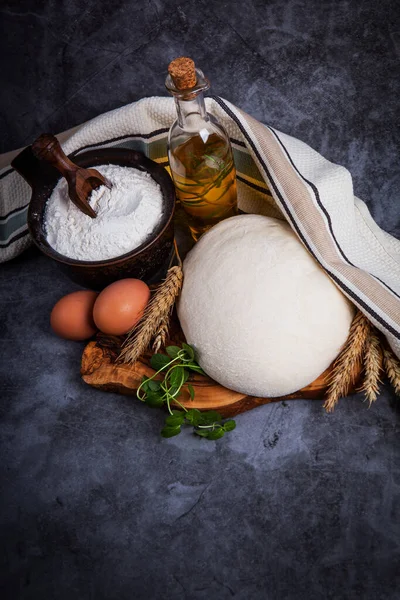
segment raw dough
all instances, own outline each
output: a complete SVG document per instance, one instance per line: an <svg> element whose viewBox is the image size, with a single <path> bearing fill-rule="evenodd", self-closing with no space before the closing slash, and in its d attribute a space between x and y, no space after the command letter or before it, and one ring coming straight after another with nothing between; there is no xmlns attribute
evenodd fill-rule
<svg viewBox="0 0 400 600"><path fill-rule="evenodd" d="M288 224L275 219L257 215L242 215L222 221L202 237L184 261L184 283L177 311L187 342L196 348L200 365L209 376L226 387L249 395L273 397L289 394L311 383L327 368L336 357L347 338L354 311L352 306L298 240Z"/></svg>

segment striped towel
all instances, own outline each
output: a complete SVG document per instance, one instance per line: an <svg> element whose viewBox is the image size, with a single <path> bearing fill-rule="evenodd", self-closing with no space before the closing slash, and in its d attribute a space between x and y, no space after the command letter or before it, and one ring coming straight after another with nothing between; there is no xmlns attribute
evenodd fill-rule
<svg viewBox="0 0 400 600"><path fill-rule="evenodd" d="M396 355L400 358L400 241L381 230L373 220L365 204L354 196L351 176L345 168L331 163L305 144L298 140L260 123L230 103L218 97L206 99L207 110L216 116L225 127L231 139L237 169L239 206L243 211L286 219L304 245L348 298L384 333ZM96 147L124 147L141 151L161 164L166 164L166 145L168 129L175 118L174 99L151 97L102 115L76 129L63 145L64 152L75 154ZM30 189L20 176L8 167L0 170L0 261L5 261L16 256L30 244L26 223L27 206L30 198Z"/></svg>

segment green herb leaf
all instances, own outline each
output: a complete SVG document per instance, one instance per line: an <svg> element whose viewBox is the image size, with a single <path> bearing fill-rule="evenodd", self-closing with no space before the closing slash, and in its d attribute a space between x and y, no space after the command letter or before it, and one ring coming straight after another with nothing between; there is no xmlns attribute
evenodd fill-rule
<svg viewBox="0 0 400 600"><path fill-rule="evenodd" d="M163 369L171 362L169 357L163 354L159 353L160 354L154 354L151 358L150 362L153 369L157 371Z"/></svg>
<svg viewBox="0 0 400 600"><path fill-rule="evenodd" d="M148 406L156 408L163 406L164 402L163 397L159 394L155 392L150 392L145 396L144 401Z"/></svg>
<svg viewBox="0 0 400 600"><path fill-rule="evenodd" d="M171 386L174 386L180 389L184 381L184 370L180 365L172 370L170 374L169 379Z"/></svg>
<svg viewBox="0 0 400 600"><path fill-rule="evenodd" d="M178 416L182 415L184 418L185 414L183 411L175 409L171 410L172 416Z"/></svg>
<svg viewBox="0 0 400 600"><path fill-rule="evenodd" d="M175 397L176 394L177 396L180 389L180 386L171 386L168 390L169 394Z"/></svg>
<svg viewBox="0 0 400 600"><path fill-rule="evenodd" d="M236 422L233 420L229 420L225 422L223 426L224 430L227 432L234 430L236 427Z"/></svg>
<svg viewBox="0 0 400 600"><path fill-rule="evenodd" d="M190 424L194 426L198 425L200 421L202 416L201 412L197 409L189 409L185 414L186 421Z"/></svg>
<svg viewBox="0 0 400 600"><path fill-rule="evenodd" d="M182 348L183 348L190 359L190 360L194 360L195 358L195 353L193 348L189 345L185 343L182 343Z"/></svg>
<svg viewBox="0 0 400 600"><path fill-rule="evenodd" d="M149 392L150 390L149 386L148 381L146 381L141 384L141 391L145 394Z"/></svg>
<svg viewBox="0 0 400 600"><path fill-rule="evenodd" d="M185 367L197 373L202 375L206 375L206 373L202 370L200 366L193 364L186 364Z"/></svg>
<svg viewBox="0 0 400 600"><path fill-rule="evenodd" d="M170 427L176 427L182 425L184 422L185 418L184 414L177 411L179 413L177 414L170 415L166 417L165 424Z"/></svg>
<svg viewBox="0 0 400 600"><path fill-rule="evenodd" d="M187 385L191 400L194 400L195 395L195 391L192 385L190 384Z"/></svg>
<svg viewBox="0 0 400 600"><path fill-rule="evenodd" d="M165 349L168 355L169 356L173 359L176 359L178 355L181 350L182 349L177 346L169 346Z"/></svg>
<svg viewBox="0 0 400 600"><path fill-rule="evenodd" d="M166 426L162 429L161 434L164 438L168 438L173 437L177 435L181 432L181 427L179 426Z"/></svg>
<svg viewBox="0 0 400 600"><path fill-rule="evenodd" d="M214 411L207 411L201 413L201 419L199 424L204 425L212 425L221 421L222 419L221 415L218 412Z"/></svg>
<svg viewBox="0 0 400 600"><path fill-rule="evenodd" d="M210 437L209 436L209 431L207 430L203 430L195 429L194 432L196 435L206 438Z"/></svg>
<svg viewBox="0 0 400 600"><path fill-rule="evenodd" d="M148 387L150 391L159 391L160 389L160 383L157 381L153 380L149 380L147 384Z"/></svg>
<svg viewBox="0 0 400 600"><path fill-rule="evenodd" d="M209 431L207 436L209 440L215 440L219 439L224 436L225 432L223 428L217 428L217 429Z"/></svg>

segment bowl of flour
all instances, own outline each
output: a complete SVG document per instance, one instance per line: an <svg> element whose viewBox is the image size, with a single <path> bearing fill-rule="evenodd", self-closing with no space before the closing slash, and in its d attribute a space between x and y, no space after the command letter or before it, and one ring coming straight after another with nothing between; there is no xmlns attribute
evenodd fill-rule
<svg viewBox="0 0 400 600"><path fill-rule="evenodd" d="M84 167L94 167L111 182L111 190L103 186L92 192L88 201L98 216L93 219L82 212L69 200L67 182L55 171L37 160L35 178L26 178L33 188L28 214L28 224L33 240L40 250L53 259L72 280L86 287L101 289L114 281L127 277L135 277L150 283L162 277L169 263L173 249L173 217L175 202L175 190L170 176L163 167L136 151L114 148L108 148L83 152L74 157L74 163Z"/></svg>

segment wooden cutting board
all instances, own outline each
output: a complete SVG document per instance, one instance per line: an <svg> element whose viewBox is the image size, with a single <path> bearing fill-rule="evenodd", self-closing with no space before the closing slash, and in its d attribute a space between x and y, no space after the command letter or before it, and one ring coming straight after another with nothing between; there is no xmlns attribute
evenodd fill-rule
<svg viewBox="0 0 400 600"><path fill-rule="evenodd" d="M86 383L94 387L105 391L135 396L137 388L144 376L148 377L155 374L149 363L150 355L143 357L132 366L115 362L122 340L118 338L101 336L95 341L91 341L84 350L81 365L81 376ZM265 398L244 395L227 389L205 376L193 375L190 380L195 390L195 398L191 401L188 389L184 387L179 400L186 408L196 408L200 410L217 410L224 417L231 417L261 405L283 400L302 399L323 399L327 390L327 384L332 367L330 367L308 386L296 392L283 397ZM179 344L182 340L180 335L174 337L172 342ZM356 382L350 393L353 391L360 374L358 371L355 378Z"/></svg>
<svg viewBox="0 0 400 600"><path fill-rule="evenodd" d="M150 367L150 355L142 357L135 365L120 364L115 362L120 350L123 338L113 338L99 334L96 340L89 343L86 347L82 356L81 373L83 380L88 384L101 390L136 396L136 390L144 375L148 377L154 374L154 370ZM302 399L323 399L326 395L330 373L332 369L332 365L312 383L306 387L294 393L283 397L269 398L254 397L231 391L205 376L195 375L189 381L195 389L195 399L191 401L188 389L184 387L179 400L186 408L196 408L200 410L217 410L224 417L233 416L261 405L283 400ZM188 232L185 213L178 205L175 215L175 233L181 258L183 258L194 243ZM171 321L169 345L180 345L185 340L175 310ZM354 386L348 393L353 392L360 378L361 368L354 375Z"/></svg>

